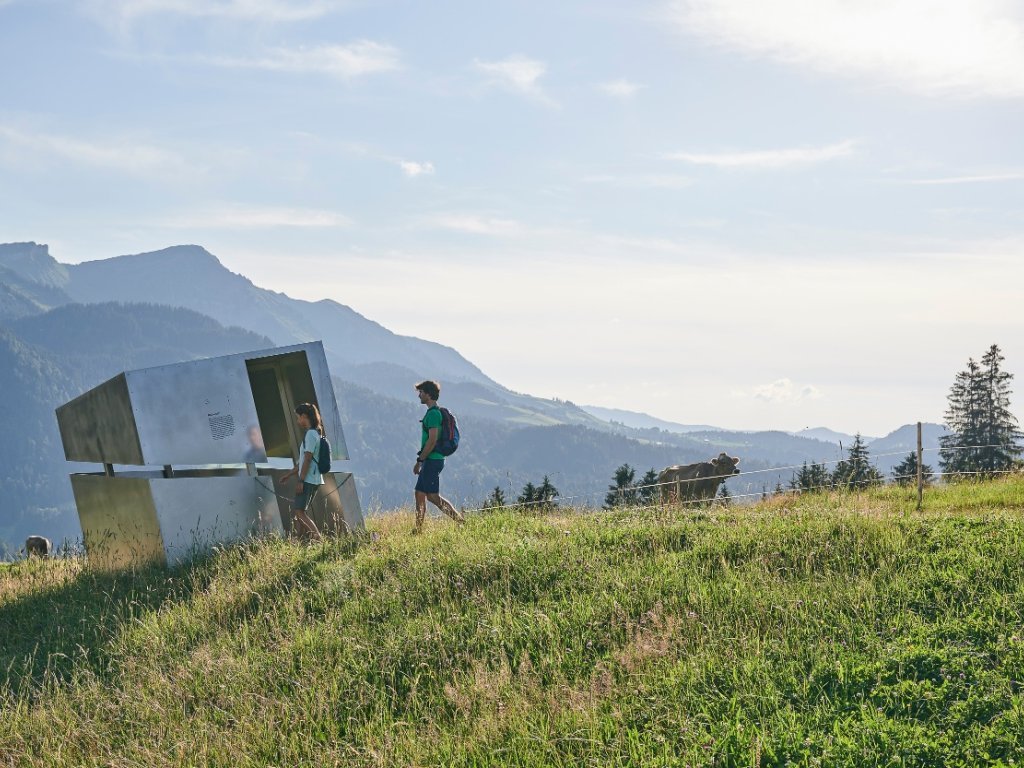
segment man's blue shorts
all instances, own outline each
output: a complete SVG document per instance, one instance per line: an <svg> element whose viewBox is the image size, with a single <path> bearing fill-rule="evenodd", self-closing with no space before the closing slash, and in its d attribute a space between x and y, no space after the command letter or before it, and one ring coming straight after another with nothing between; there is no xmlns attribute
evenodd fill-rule
<svg viewBox="0 0 1024 768"><path fill-rule="evenodd" d="M440 483L439 476L444 467L444 459L428 459L422 464L414 490L429 494L439 493Z"/></svg>

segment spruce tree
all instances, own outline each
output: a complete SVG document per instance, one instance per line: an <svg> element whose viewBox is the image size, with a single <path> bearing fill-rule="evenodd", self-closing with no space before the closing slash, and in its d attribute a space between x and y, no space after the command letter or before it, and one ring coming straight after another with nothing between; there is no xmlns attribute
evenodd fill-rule
<svg viewBox="0 0 1024 768"><path fill-rule="evenodd" d="M893 468L892 473L894 481L900 486L916 485L917 479L917 467L918 463L916 451L912 451L898 464ZM928 464L922 464L922 475L925 482L929 481L933 469Z"/></svg>
<svg viewBox="0 0 1024 768"><path fill-rule="evenodd" d="M613 478L614 484L609 486L604 505L606 509L612 509L619 506L635 505L637 500L637 491L635 487L635 469L626 463L616 469Z"/></svg>
<svg viewBox="0 0 1024 768"><path fill-rule="evenodd" d="M545 475L540 486L536 490L537 499L540 503L538 506L543 510L549 510L558 506L555 500L559 495L558 489L550 482L549 477Z"/></svg>
<svg viewBox="0 0 1024 768"><path fill-rule="evenodd" d="M802 490L806 481L808 466L807 462L805 461L800 469L792 475L789 485L789 488L793 490Z"/></svg>
<svg viewBox="0 0 1024 768"><path fill-rule="evenodd" d="M484 508L501 508L507 505L504 494L500 486L495 486L490 496L485 501L483 504Z"/></svg>
<svg viewBox="0 0 1024 768"><path fill-rule="evenodd" d="M720 488L716 502L725 507L731 506L732 501L732 497L726 485L723 483Z"/></svg>
<svg viewBox="0 0 1024 768"><path fill-rule="evenodd" d="M538 497L538 489L532 482L528 481L524 486L521 493L517 499L517 503L521 505L532 505L539 500Z"/></svg>
<svg viewBox="0 0 1024 768"><path fill-rule="evenodd" d="M966 370L957 373L947 398L948 406L945 415L946 425L951 434L940 436L940 467L943 473L952 475L974 471L978 465L977 446L983 445L981 422L982 415L981 396L982 379L981 368L974 359L969 358Z"/></svg>
<svg viewBox="0 0 1024 768"><path fill-rule="evenodd" d="M655 503L660 495L660 488L658 484L659 473L653 468L650 468L641 480L639 484L638 495L638 500L640 504L647 506Z"/></svg>
<svg viewBox="0 0 1024 768"><path fill-rule="evenodd" d="M824 464L813 463L809 465L805 460L801 468L792 476L789 487L802 493L822 491L829 483L829 476Z"/></svg>
<svg viewBox="0 0 1024 768"><path fill-rule="evenodd" d="M1002 370L1003 357L997 345L992 345L978 364L973 358L968 360L967 369L957 373L948 397L948 406L945 416L947 426L951 433L940 438L940 467L945 474L977 474L988 475L1011 469L1021 453L1018 443L1022 436L1016 419L1009 410L1012 374Z"/></svg>
<svg viewBox="0 0 1024 768"><path fill-rule="evenodd" d="M869 451L860 434L856 433L853 443L848 450L846 458L838 462L831 476L831 482L836 486L850 489L867 487L873 485L881 484L883 477L876 467L870 461Z"/></svg>
<svg viewBox="0 0 1024 768"><path fill-rule="evenodd" d="M828 471L824 463L812 463L809 468L809 472L807 477L808 491L819 492L823 491L830 483L830 479Z"/></svg>

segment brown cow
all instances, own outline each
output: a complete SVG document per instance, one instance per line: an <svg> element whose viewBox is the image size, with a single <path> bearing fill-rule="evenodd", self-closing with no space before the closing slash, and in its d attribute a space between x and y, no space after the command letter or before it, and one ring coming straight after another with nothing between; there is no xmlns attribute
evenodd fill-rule
<svg viewBox="0 0 1024 768"><path fill-rule="evenodd" d="M728 477L740 472L737 467L740 458L727 456L724 452L708 462L686 465L674 465L663 470L658 477L663 502L682 501L703 501L713 499L717 494L719 485Z"/></svg>
<svg viewBox="0 0 1024 768"><path fill-rule="evenodd" d="M52 552L52 543L45 537L38 535L31 535L26 540L25 548L27 557L46 557Z"/></svg>

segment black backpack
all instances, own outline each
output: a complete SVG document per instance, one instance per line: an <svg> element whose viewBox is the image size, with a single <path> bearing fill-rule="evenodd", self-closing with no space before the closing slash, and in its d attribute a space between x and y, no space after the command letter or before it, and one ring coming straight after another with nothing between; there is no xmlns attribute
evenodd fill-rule
<svg viewBox="0 0 1024 768"><path fill-rule="evenodd" d="M331 469L331 447L329 442L325 435L321 435L316 458L318 469L321 475L329 473Z"/></svg>

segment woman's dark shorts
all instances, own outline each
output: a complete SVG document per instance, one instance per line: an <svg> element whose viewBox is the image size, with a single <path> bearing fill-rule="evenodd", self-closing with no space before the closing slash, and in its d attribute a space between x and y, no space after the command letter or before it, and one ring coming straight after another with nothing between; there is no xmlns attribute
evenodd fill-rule
<svg viewBox="0 0 1024 768"><path fill-rule="evenodd" d="M307 511L314 495L320 487L319 485L306 482L303 482L302 488L302 492L295 495L293 505L293 509L303 511Z"/></svg>
<svg viewBox="0 0 1024 768"><path fill-rule="evenodd" d="M415 490L428 494L432 494L439 493L440 483L439 476L444 467L444 459L428 459L423 463L416 483Z"/></svg>

